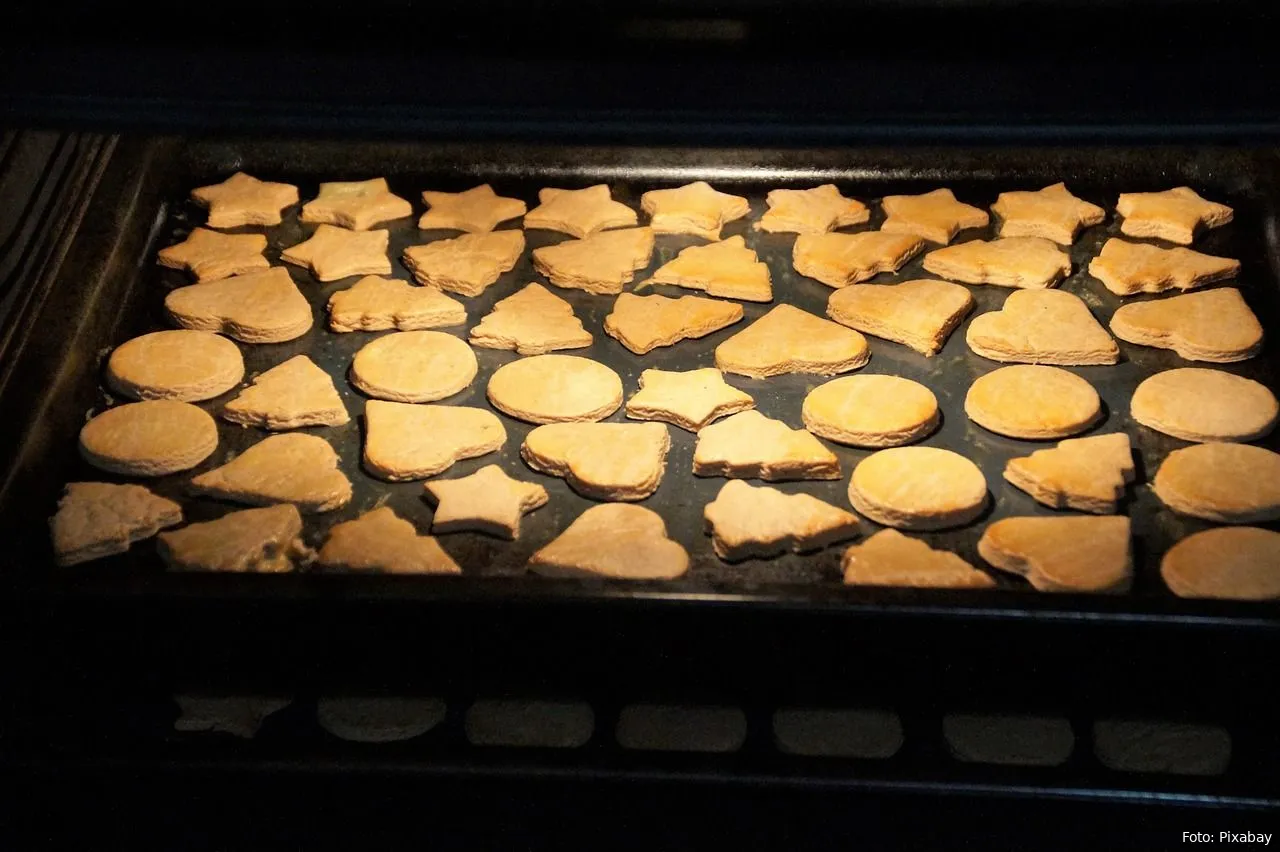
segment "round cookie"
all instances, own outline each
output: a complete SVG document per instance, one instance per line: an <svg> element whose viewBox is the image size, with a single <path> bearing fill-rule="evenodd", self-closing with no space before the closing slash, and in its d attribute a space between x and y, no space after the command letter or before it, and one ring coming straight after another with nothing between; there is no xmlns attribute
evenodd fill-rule
<svg viewBox="0 0 1280 852"><path fill-rule="evenodd" d="M316 702L316 720L322 728L336 737L354 742L371 743L394 742L413 738L424 734L443 720L446 713L445 701L437 698L379 697L321 697Z"/></svg>
<svg viewBox="0 0 1280 852"><path fill-rule="evenodd" d="M586 358L568 355L546 354L522 359L506 364L494 372L487 389L488 400L499 410L516 419L539 424L562 422L589 422L601 420L616 411L623 399L622 380L612 369Z"/></svg>
<svg viewBox="0 0 1280 852"><path fill-rule="evenodd" d="M1158 373L1143 381L1134 392L1131 403L1131 412L1134 419L1145 426L1186 441L1250 441L1265 436L1274 428L1280 409L1272 392L1257 382L1218 370L1202 368L1179 368Z"/></svg>
<svg viewBox="0 0 1280 852"><path fill-rule="evenodd" d="M857 465L851 477L848 493L850 502L859 513L882 525L908 530L934 530L963 525L979 517L987 503L987 486L982 473L972 461L954 452L932 447L901 447L875 452Z"/></svg>
<svg viewBox="0 0 1280 852"><path fill-rule="evenodd" d="M430 402L448 397L466 388L476 376L478 365L474 352L464 341L450 334L434 331L407 331L390 334L373 341L357 352L353 359L350 376L353 385L371 397L393 401L415 403Z"/></svg>
<svg viewBox="0 0 1280 852"><path fill-rule="evenodd" d="M1216 598L1242 600L1270 600L1280 598L1280 533L1254 527L1230 527L1212 529L1194 534L1180 541L1166 553L1161 563L1161 575L1172 592L1183 598Z"/></svg>
<svg viewBox="0 0 1280 852"><path fill-rule="evenodd" d="M101 469L118 474L142 476L159 476L192 468L209 456L217 446L217 430L215 422L209 414L190 403L167 400L152 400L122 405L99 414L84 425L79 436L81 454L88 462Z"/></svg>
<svg viewBox="0 0 1280 852"><path fill-rule="evenodd" d="M860 375L834 379L819 386L807 395L802 406L802 420L810 432L841 444L875 448L900 446L920 439L935 429L939 420L938 403L933 393L923 385L900 377L884 375Z"/></svg>
<svg viewBox="0 0 1280 852"><path fill-rule="evenodd" d="M193 402L214 398L236 386L244 377L245 367L239 348L229 339L207 331L181 329L155 332L131 339L115 349L108 360L105 379L112 390L135 399L166 399Z"/></svg>
<svg viewBox="0 0 1280 852"><path fill-rule="evenodd" d="M1101 404L1098 394L1087 381L1061 368L1041 365L1015 365L998 369L975 380L966 395L965 410L970 419L992 432L1010 437L1028 439L1056 439L1078 434L1096 423L1101 416Z"/></svg>
<svg viewBox="0 0 1280 852"><path fill-rule="evenodd" d="M1257 523L1280 519L1280 455L1264 448L1244 444L1212 442L1191 446L1170 453L1154 476L1153 489L1162 502L1177 513L1224 523Z"/></svg>

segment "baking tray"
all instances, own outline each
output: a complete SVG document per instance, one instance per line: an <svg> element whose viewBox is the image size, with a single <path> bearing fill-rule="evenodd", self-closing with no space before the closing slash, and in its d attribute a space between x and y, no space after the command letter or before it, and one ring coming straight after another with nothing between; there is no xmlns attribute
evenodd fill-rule
<svg viewBox="0 0 1280 852"><path fill-rule="evenodd" d="M752 200L751 216L725 227L724 236L743 234L771 270L776 298L822 316L831 289L792 271L792 235L754 232L768 189L834 181L845 194L870 202L872 230L883 220L878 197L948 186L964 201L986 208L1002 190L1033 189L1063 179L1076 194L1109 210L1106 223L1085 231L1070 250L1075 272L1061 287L1084 298L1104 325L1121 302L1084 271L1105 240L1117 234L1116 194L1186 184L1235 208L1235 221L1198 239L1196 249L1241 259L1240 289L1267 329L1280 327L1274 161L1268 152L1224 149L1057 149L742 150L163 139L131 142L118 149L66 261L33 312L0 398L13 417L3 426L16 450L5 471L2 523L12 533L9 577L59 593L363 597L401 599L611 598L928 612L966 616L1076 618L1176 618L1277 627L1277 609L1266 605L1178 600L1157 575L1160 556L1176 540L1209 525L1164 510L1147 483L1167 453L1186 444L1137 425L1128 416L1128 399L1143 377L1185 363L1170 352L1122 343L1120 365L1072 369L1099 389L1107 417L1090 432L1125 430L1138 453L1137 479L1120 508L1133 520L1135 575L1131 592L1119 596L1042 595L1016 577L994 572L999 588L986 592L844 588L840 582L838 545L814 554L728 564L714 556L701 512L727 480L690 475L694 435L674 427L663 485L643 504L659 512L691 556L690 572L677 582L640 584L547 580L523 574L526 559L592 504L560 480L531 473L518 458L519 446L531 427L503 416L509 437L501 452L456 464L444 476L462 476L490 463L547 485L551 503L524 518L521 540L511 544L468 532L440 538L464 570L463 578L290 576L250 577L177 575L164 573L151 542L136 545L129 553L68 570L53 571L44 525L66 480L113 479L78 459L75 434L88 416L116 402L102 389L101 368L111 348L138 334L167 327L162 305L165 293L188 282L185 274L155 266L156 250L180 240L205 217L187 193L238 170L298 184L303 200L315 196L318 181L386 175L394 191L415 203L415 217L389 224L394 277L410 278L399 259L404 247L453 235L416 229L421 189L459 190L483 181L534 206L539 187L609 183L617 199L637 209L641 192L701 178ZM982 566L975 545L985 525L1003 516L1054 514L1000 478L1006 460L1052 444L1007 439L985 431L963 416L963 397L973 379L1000 366L968 352L965 321L934 358L870 337L871 361L861 372L897 374L928 385L938 397L944 422L923 444L955 450L979 463L993 501L985 516L964 528L921 536ZM321 544L328 528L384 501L425 531L431 518L421 482L388 484L360 469L362 396L345 379L351 356L378 334L327 332L324 304L355 278L322 285L303 269L287 267L315 309L315 328L294 342L242 347L249 376L304 352L332 375L354 419L347 426L309 429L333 443L354 486L354 499L340 511L308 517L305 538ZM636 357L602 332L613 299L557 289L596 338L591 348L572 352L604 362L620 374L629 397L643 368L684 369L714 364L713 348L773 306L744 303L745 321L706 337ZM149 482L158 493L181 499L188 521L205 520L241 507L185 495L186 481L260 441L267 433L220 422L218 451L195 470ZM798 374L757 381L729 375L728 382L753 394L760 412L799 427L802 397L825 379ZM532 269L531 249L568 238L549 231L527 231L528 247L517 266L479 297L465 300L469 329L499 300L539 277ZM849 472L869 452L828 444L841 460L841 480L779 484L843 506ZM470 388L444 402L487 407L483 391L491 372L517 355L478 348L480 372ZM1270 343L1258 358L1221 368L1277 387L1280 349ZM267 230L269 260L308 235L293 207L281 225ZM697 238L660 234L650 267L636 274L638 282ZM976 315L999 307L1009 290L975 285ZM878 276L873 282L926 278L919 256L896 274ZM964 232L958 241L992 236L990 228ZM235 391L201 406L215 412ZM651 292L685 295L679 288L656 287ZM864 535L878 528L864 519Z"/></svg>

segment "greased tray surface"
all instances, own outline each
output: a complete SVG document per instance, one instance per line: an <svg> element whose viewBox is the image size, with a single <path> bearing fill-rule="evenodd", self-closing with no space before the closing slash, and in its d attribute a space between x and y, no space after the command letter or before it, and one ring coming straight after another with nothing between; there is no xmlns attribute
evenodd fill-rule
<svg viewBox="0 0 1280 852"><path fill-rule="evenodd" d="M1123 300L1109 292L1087 273L1088 262L1119 229L1114 208L1118 192L1160 189L1184 183L1235 208L1235 222L1199 237L1194 249L1241 259L1243 272L1236 284L1268 330L1280 324L1280 301L1268 246L1276 232L1267 193L1249 170L1254 160L1187 152L1032 152L981 154L970 152L688 152L610 149L552 150L375 144L197 142L172 146L150 166L161 186L156 209L134 209L128 228L149 228L144 252L115 268L134 280L119 283L118 320L110 337L97 342L97 359L69 381L67 392L84 401L83 418L118 402L102 390L101 368L110 349L136 335L170 326L162 309L165 293L190 281L185 273L156 266L156 251L183 239L206 218L187 193L242 168L260 178L296 183L304 202L315 196L320 180L356 180L385 174L394 192L414 202L415 215L389 224L393 277L412 280L399 258L406 247L457 234L417 229L423 189L461 190L487 180L499 194L520 197L533 209L540 186L578 187L607 181L616 199L638 210L642 192L702 178L751 200L751 215L725 227L724 237L741 234L771 270L776 301L768 305L743 303L744 321L713 334L637 357L602 331L614 298L555 288L596 338L590 348L565 352L598 360L619 372L629 398L643 369L682 370L714 365L714 347L784 301L823 317L831 289L792 270L793 235L755 232L768 189L830 182L871 206L871 221L848 231L878 228L883 218L879 197L947 186L963 201L987 209L1001 190L1034 189L1062 179L1075 194L1107 209L1106 223L1084 230L1070 250L1074 272L1060 287L1083 298L1104 326ZM1054 444L1006 439L969 422L962 407L972 380L1003 365L971 354L963 338L971 317L1000 307L1010 289L971 285L976 307L937 356L926 358L903 346L870 337L871 361L861 372L894 374L921 382L937 394L942 426L922 444L954 450L974 460L986 476L992 499L986 515L963 528L920 536L982 567L975 546L986 524L1005 516L1055 514L1001 479L1007 460ZM331 526L384 503L427 532L432 512L420 482L386 484L361 469L363 397L346 380L353 353L384 332L336 334L327 330L326 301L357 278L322 284L303 268L285 265L314 308L315 325L305 336L283 344L241 345L248 377L304 353L332 375L353 419L346 426L307 429L331 442L355 488L352 502L338 511L306 517L305 538L318 547ZM714 556L701 513L727 480L691 476L694 434L670 426L671 448L660 489L641 504L659 512L692 559L688 576L661 588L674 592L750 592L840 588L840 545L815 553L728 564ZM1154 496L1148 483L1167 453L1187 444L1140 426L1129 417L1129 398L1141 380L1160 370L1189 365L1171 352L1120 342L1122 361L1117 366L1070 368L1099 390L1106 417L1086 435L1122 430L1130 435L1138 457L1137 478L1119 509L1133 519L1135 578L1130 596L1170 597L1158 575L1159 558L1174 541L1209 525L1172 514ZM500 414L509 438L500 452L454 464L442 477L457 478L493 462L515 477L540 481L552 495L548 505L524 517L521 539L510 544L471 532L442 536L441 542L471 578L520 575L531 552L546 544L593 502L574 493L563 480L530 472L518 456L521 442L532 427ZM33 501L51 514L63 481L112 478L77 458L77 422L49 422ZM185 494L190 477L224 463L270 433L219 421L219 449L197 469L148 482L157 492L181 501L190 522L212 518L241 507ZM728 382L752 394L761 413L799 428L802 399L825 378L800 374L757 380L726 374ZM440 330L462 337L496 302L541 277L532 268L531 251L570 238L557 232L529 230L526 249L515 268L477 298L465 299L467 326ZM787 493L805 492L847 509L848 474L869 452L826 443L841 460L840 480L774 484ZM441 403L488 407L484 389L494 370L518 357L512 352L476 349L480 370L471 387ZM277 228L237 230L267 234L269 261L278 265L281 250L304 240L315 227L301 224L294 206ZM1278 347L1270 340L1260 356L1240 364L1212 366L1275 386ZM637 283L699 238L658 234L652 262L634 278ZM101 563L129 571L158 572L153 542ZM922 253L897 273L878 275L872 284L923 278ZM1023 580L992 571L1000 587L1032 593ZM994 237L994 224L962 233L955 242ZM910 594L962 602L965 596L926 590ZM214 414L238 389L201 406ZM653 286L646 291L680 296L693 291ZM864 536L879 527L863 519ZM621 409L607 420L627 423ZM1275 435L1260 443L1275 449Z"/></svg>

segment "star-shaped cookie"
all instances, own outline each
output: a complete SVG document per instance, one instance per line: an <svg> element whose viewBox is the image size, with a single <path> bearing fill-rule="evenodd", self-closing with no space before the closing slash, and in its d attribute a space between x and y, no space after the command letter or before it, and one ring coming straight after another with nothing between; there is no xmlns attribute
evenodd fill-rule
<svg viewBox="0 0 1280 852"><path fill-rule="evenodd" d="M385 178L376 178L366 181L321 183L318 197L303 205L300 218L303 222L328 224L359 231L367 230L381 223L412 215L412 206L409 201L391 193Z"/></svg>
<svg viewBox="0 0 1280 852"><path fill-rule="evenodd" d="M834 184L826 184L806 190L780 189L770 191L765 198L769 208L753 228L769 232L824 233L840 227L865 223L870 215L868 208L860 202L843 196Z"/></svg>
<svg viewBox="0 0 1280 852"><path fill-rule="evenodd" d="M881 202L887 218L881 227L882 231L897 233L912 233L934 243L948 244L960 230L987 226L989 219L988 214L979 208L959 202L950 189L943 188L919 195L904 195L886 196Z"/></svg>
<svg viewBox="0 0 1280 852"><path fill-rule="evenodd" d="M639 377L640 390L627 401L625 412L628 418L666 422L694 432L722 417L755 407L750 395L726 383L717 368L703 368L683 372L647 369Z"/></svg>
<svg viewBox="0 0 1280 852"><path fill-rule="evenodd" d="M584 189L576 190L545 188L539 191L540 205L525 215L524 224L525 229L543 229L563 232L581 238L605 229L634 226L639 222L635 211L625 205L612 199L608 184L599 184Z"/></svg>
<svg viewBox="0 0 1280 852"><path fill-rule="evenodd" d="M192 199L209 211L207 224L209 228L225 229L247 225L268 226L280 224L282 209L299 202L298 187L288 184L262 181L242 172L238 172L221 183L197 188L191 192Z"/></svg>
<svg viewBox="0 0 1280 852"><path fill-rule="evenodd" d="M420 218L418 225L420 229L448 229L476 233L490 232L501 222L522 216L528 211L524 201L514 198L498 196L489 184L482 184L471 189L457 193L434 191L423 191L422 198L430 207Z"/></svg>
<svg viewBox="0 0 1280 852"><path fill-rule="evenodd" d="M746 198L718 191L704 181L697 181L678 188L648 191L641 196L641 208L652 217L650 225L656 233L694 234L709 240L719 240L721 228L726 223L742 218L750 212L750 204Z"/></svg>
<svg viewBox="0 0 1280 852"><path fill-rule="evenodd" d="M269 263L262 253L267 245L266 236L259 234L232 235L220 233L202 228L195 228L185 241L159 250L158 263L164 267L189 270L198 282L215 280L269 267Z"/></svg>
<svg viewBox="0 0 1280 852"><path fill-rule="evenodd" d="M320 225L310 239L282 251L281 259L288 263L310 268L320 281L328 282L354 275L390 274L391 264L388 256L389 234L388 230L366 231L352 231L329 225Z"/></svg>
<svg viewBox="0 0 1280 852"><path fill-rule="evenodd" d="M1233 209L1228 206L1206 200L1186 186L1158 192L1120 194L1116 210L1122 215L1121 232L1130 236L1161 239L1184 245L1192 244L1197 227L1215 228L1233 221Z"/></svg>
<svg viewBox="0 0 1280 852"><path fill-rule="evenodd" d="M513 479L495 464L489 464L469 476L448 480L439 480L425 483L426 494L436 503L431 530L435 535L463 531L477 531L509 540L518 539L522 516L546 504L550 496L545 488L538 484Z"/></svg>
<svg viewBox="0 0 1280 852"><path fill-rule="evenodd" d="M1046 238L1061 245L1071 246L1081 228L1099 224L1105 219L1105 212L1102 208L1078 198L1069 192L1063 183L1057 183L1035 192L1023 191L1001 193L991 209L1001 218L1000 236L1010 237L1021 236Z"/></svg>

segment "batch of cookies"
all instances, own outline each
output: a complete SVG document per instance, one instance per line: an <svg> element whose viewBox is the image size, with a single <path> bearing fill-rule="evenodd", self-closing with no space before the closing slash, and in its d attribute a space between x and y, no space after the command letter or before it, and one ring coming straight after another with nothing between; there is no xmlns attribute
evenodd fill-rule
<svg viewBox="0 0 1280 852"><path fill-rule="evenodd" d="M464 232L408 248L401 259L418 283L393 279L386 222L413 215L412 205L379 180L322 184L299 218L319 227L280 256L325 282L363 276L328 300L328 327L334 333L389 331L357 351L348 379L365 396L362 468L387 483L422 480L434 510L428 535L385 505L333 526L317 552L303 542L301 513L329 512L352 501L352 488L329 441L296 428L347 424L351 418L330 375L302 354L261 373L220 409L222 419L273 433L223 465L191 478L187 492L256 507L182 527L182 507L136 484L70 483L51 522L56 559L65 566L120 552L153 535L171 568L266 573L307 567L417 574L461 573L436 537L466 530L514 541L524 516L550 499L532 473L563 478L575 492L596 501L528 561L539 575L639 579L674 579L688 571L689 554L643 502L664 480L671 427L697 433L691 474L730 479L703 511L714 553L727 562L817 550L857 537L860 514L886 528L844 550L842 565L846 584L960 588L994 586L990 573L908 534L974 524L989 506L989 487L978 465L958 452L922 445L939 425L939 401L924 384L893 375L845 375L868 363L867 334L934 356L975 305L966 284L1014 288L1000 309L974 318L965 341L978 356L1008 364L974 380L963 403L968 419L1002 437L1060 443L1010 460L1003 477L1057 514L1004 518L985 527L977 551L990 567L1023 576L1039 590L1095 592L1125 590L1132 576L1130 522L1117 509L1136 473L1129 436L1120 431L1079 437L1103 419L1099 395L1087 380L1060 367L1116 364L1120 341L1171 350L1186 361L1224 363L1250 359L1262 349L1262 327L1236 288L1198 289L1236 276L1239 261L1139 240L1191 245L1198 231L1229 223L1233 211L1184 188L1120 195L1121 238L1110 238L1087 268L1114 295L1188 291L1121 306L1105 329L1079 296L1053 287L1072 272L1066 248L1106 214L1060 185L999 195L997 237L950 245L960 231L989 225L989 214L944 190L883 198L881 228L849 234L836 229L869 222L870 209L832 186L773 190L754 230L794 234L793 269L832 288L826 319L782 302L714 348L714 363L683 371L645 369L629 399L617 371L571 353L593 342L570 303L536 282L501 300L462 337L434 330L468 322L462 297L476 297L513 267L526 249L523 230L496 227L523 216L523 228L559 231L573 238L533 250L533 266L551 285L614 299L603 330L636 356L726 328L745 318L741 302L774 301L770 271L740 235L721 239L723 225L751 215L748 200L699 182L642 195L647 225L604 184L578 190L542 189L534 210L483 185L460 193L427 191L419 228ZM207 224L159 253L159 264L188 271L196 282L168 292L164 306L176 329L145 334L116 348L105 366L108 389L132 400L92 416L79 435L85 460L115 475L150 478L190 470L214 453L219 437L213 416L195 405L240 387L246 371L238 345L291 341L311 330L313 311L286 269L268 264L265 235L219 230L277 225L300 197L296 187L239 174L191 194L208 212ZM1193 444L1170 453L1152 479L1155 493L1170 511L1224 525L1185 537L1163 556L1162 576L1178 596L1280 598L1280 533L1246 525L1280 520L1280 454L1247 443L1269 434L1280 412L1265 386L1219 369L1187 367L1160 372L1140 383L1130 402L1135 422ZM502 418L491 409L440 402L470 386L479 372L474 347L511 350L521 356L492 372L485 395L499 414L534 425L519 449L527 472L489 464L467 477L439 478L456 462L493 453L508 440ZM759 413L750 394L724 381L726 373L760 380L793 372L829 378L804 397L800 429ZM838 480L840 461L822 441L874 451L855 465L847 488L851 510L746 480ZM692 234L708 242L684 249L631 292L622 291L652 259L656 234ZM933 243L922 267L939 278L868 285L874 275L894 272ZM704 292L679 298L637 292L651 282ZM602 423L624 404L630 422Z"/></svg>

